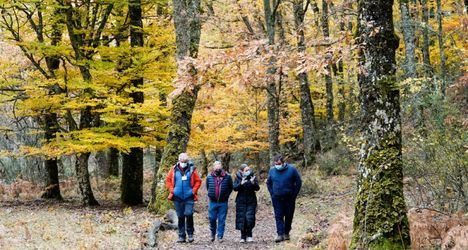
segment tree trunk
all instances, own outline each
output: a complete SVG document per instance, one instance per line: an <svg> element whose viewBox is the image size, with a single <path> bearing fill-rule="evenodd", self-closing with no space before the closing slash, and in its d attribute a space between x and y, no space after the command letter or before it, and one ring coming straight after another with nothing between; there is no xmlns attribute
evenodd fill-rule
<svg viewBox="0 0 468 250"><path fill-rule="evenodd" d="M406 78L416 78L417 76L416 66L415 49L416 45L415 44L415 26L410 14L409 1L407 0L399 0L399 3L401 15L401 28L404 40L405 46L405 64L404 69Z"/></svg>
<svg viewBox="0 0 468 250"><path fill-rule="evenodd" d="M303 138L303 150L304 166L310 166L315 161L316 145L319 144L318 135L315 124L314 107L311 96L309 83L307 73L304 72L297 75L300 88L300 103L301 115ZM305 14L304 7L304 0L298 0L294 2L294 10L295 26L297 34L297 45L299 53L304 53L306 48L305 44L304 27L304 18Z"/></svg>
<svg viewBox="0 0 468 250"><path fill-rule="evenodd" d="M441 92L443 96L445 96L446 88L447 87L446 78L447 73L446 72L446 62L444 45L443 28L442 24L443 16L441 2L441 0L436 0L437 10L438 33L438 37L439 53L440 58L441 78Z"/></svg>
<svg viewBox="0 0 468 250"><path fill-rule="evenodd" d="M266 89L267 93L267 110L269 153L270 165L272 165L274 157L280 152L279 139L280 130L279 113L280 106L279 105L279 92L277 89L275 77L277 70L275 66L276 62L276 59L273 55L269 60L269 65L267 69L267 85ZM274 49L275 39L275 26L277 14L276 13L278 6L280 0L264 0L264 7L265 19L268 42L270 49Z"/></svg>
<svg viewBox="0 0 468 250"><path fill-rule="evenodd" d="M158 171L157 177L153 181L156 187L156 191L149 204L149 210L153 212L163 214L172 206L167 199L168 192L165 186L165 177L170 168L177 162L179 154L186 151L187 146L190 136L192 114L196 103L199 87L194 85L193 89L184 89L181 94L175 97L172 101L171 121L169 127L169 132L167 138L167 143L164 149ZM186 72L182 67L182 62L186 57L197 58L201 31L200 6L200 0L173 0L173 14L176 37L176 57L178 64L178 73L180 77L189 74L191 78L196 78L196 70L192 64Z"/></svg>
<svg viewBox="0 0 468 250"><path fill-rule="evenodd" d="M208 174L208 159L206 153L204 149L201 149L200 151L201 165L202 165L201 170L201 176L207 176Z"/></svg>
<svg viewBox="0 0 468 250"><path fill-rule="evenodd" d="M131 148L129 153L122 153L122 169L121 192L121 200L124 204L131 205L135 205L143 203L143 148ZM142 14L141 0L130 0L128 8L129 13L130 39L130 43L131 47L142 47L144 44ZM138 122L142 119L137 115L132 113L131 118L130 125L127 130L131 137L141 137L141 133L143 132L143 128ZM144 102L144 96L143 92L133 90L130 94L133 104L140 104ZM143 84L143 78L139 77L131 80L131 85L136 89L141 88Z"/></svg>
<svg viewBox="0 0 468 250"><path fill-rule="evenodd" d="M46 175L45 190L41 197L47 199L56 199L61 200L62 198L60 191L60 185L59 183L57 158L53 158L51 159L46 159L44 163L45 165ZM57 122L57 114L52 112L48 112L43 117L44 121L45 139L48 142L54 140L58 131ZM62 14L60 10L55 10L54 13L56 20L52 25L51 40L51 46L56 46L60 43L62 36L62 30L60 22L62 20L61 16ZM46 63L49 73L51 77L55 77L55 71L59 69L60 63L59 58L55 57L46 57ZM49 89L49 94L57 94L61 91L59 86L54 86Z"/></svg>
<svg viewBox="0 0 468 250"><path fill-rule="evenodd" d="M230 167L231 153L229 152L225 152L220 155L220 160L222 164L224 170L228 172L230 171Z"/></svg>
<svg viewBox="0 0 468 250"><path fill-rule="evenodd" d="M61 200L62 198L60 191L59 179L58 174L58 169L57 158L50 159L45 159L44 164L47 176L46 177L45 188L44 193L40 196L46 199L56 199ZM44 116L45 132L45 138L48 142L54 139L56 135L57 129L56 124L57 118L55 113L49 113Z"/></svg>
<svg viewBox="0 0 468 250"><path fill-rule="evenodd" d="M326 59L330 61L327 62L326 70L327 72L324 77L326 85L326 101L327 125L326 132L327 136L326 141L326 148L329 149L334 147L335 142L334 119L334 112L333 108L334 104L333 87L333 80L331 74L332 71L331 62L333 56L331 52L327 52ZM322 8L321 23L323 35L325 40L329 40L329 24L328 19L329 13L328 8L328 4L326 0L322 0Z"/></svg>
<svg viewBox="0 0 468 250"><path fill-rule="evenodd" d="M108 152L109 170L109 176L118 177L119 175L119 153L118 149L114 148L110 148Z"/></svg>
<svg viewBox="0 0 468 250"><path fill-rule="evenodd" d="M403 172L401 130L400 105L400 95L395 74L395 52L399 44L398 38L394 33L392 6L394 0L361 0L358 4L358 41L360 45L359 56L359 70L358 78L360 89L360 95L362 118L362 132L363 142L361 146L358 170L357 192L355 200L355 211L351 249L410 249L409 227L403 190Z"/></svg>
<svg viewBox="0 0 468 250"><path fill-rule="evenodd" d="M75 166L76 175L78 186L82 201L84 205L93 206L100 205L95 198L92 189L91 184L89 180L88 161L90 153L83 153L78 155L77 156Z"/></svg>
<svg viewBox="0 0 468 250"><path fill-rule="evenodd" d="M421 48L423 56L423 63L425 76L428 77L432 76L433 71L430 59L430 45L429 30L428 25L429 27L429 13L427 0L421 0L422 14L422 22L424 25L422 31L423 39L422 48Z"/></svg>

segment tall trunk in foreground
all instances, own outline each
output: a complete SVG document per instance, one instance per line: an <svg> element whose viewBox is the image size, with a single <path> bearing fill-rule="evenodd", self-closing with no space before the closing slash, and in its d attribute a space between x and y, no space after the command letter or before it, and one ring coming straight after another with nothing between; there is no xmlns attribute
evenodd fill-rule
<svg viewBox="0 0 468 250"><path fill-rule="evenodd" d="M357 192L355 200L355 209L352 242L351 249L410 249L409 225L406 213L406 208L403 190L403 173L400 104L400 93L396 82L395 71L395 52L399 44L398 38L394 33L392 6L394 0L360 0L358 4L358 41L360 45L359 58L359 70L358 80L360 88L360 95L362 118L362 141L358 171Z"/></svg>
<svg viewBox="0 0 468 250"><path fill-rule="evenodd" d="M316 146L318 142L318 135L315 124L314 108L313 101L312 101L307 72L302 72L297 75L300 88L300 104L303 135L303 150L304 166L310 166L315 160ZM303 0L296 0L293 5L295 26L297 34L297 45L299 53L304 53L306 49L304 30L304 25L305 9Z"/></svg>
<svg viewBox="0 0 468 250"><path fill-rule="evenodd" d="M167 199L168 193L165 187L165 177L170 168L177 162L178 155L186 150L190 135L192 114L196 103L199 87L196 86L191 89L185 89L172 100L171 122L169 126L169 132L167 138L167 143L164 148L163 153L157 174L153 181L156 187L155 195L151 199L148 209L153 212L163 214L172 206ZM188 57L193 58L197 58L201 31L200 6L200 0L173 0L173 15L176 34L176 56L178 64L178 77L187 78L182 76L189 74L191 78L195 78L197 73L194 65L189 65L188 69L183 67L183 60Z"/></svg>
<svg viewBox="0 0 468 250"><path fill-rule="evenodd" d="M143 203L143 149L134 147L130 149L130 153L122 153L122 168L121 191L121 202L128 205L135 205ZM143 47L144 40L143 31L142 13L141 0L130 0L129 3L128 8L130 23L130 44L132 48L137 47ZM131 86L135 88L130 94L133 103L140 104L144 102L144 93L138 90L143 84L143 77L138 77L130 80ZM141 133L143 132L143 128L139 123L141 117L136 114L132 114L130 124L128 128L129 135L133 137L141 137Z"/></svg>

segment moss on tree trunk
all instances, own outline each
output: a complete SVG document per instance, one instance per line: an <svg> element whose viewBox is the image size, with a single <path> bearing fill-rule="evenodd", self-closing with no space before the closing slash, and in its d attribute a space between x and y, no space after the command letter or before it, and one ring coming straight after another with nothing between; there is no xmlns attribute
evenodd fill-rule
<svg viewBox="0 0 468 250"><path fill-rule="evenodd" d="M197 96L198 89L191 91L187 90L180 94L180 95L173 99L173 107L171 115L171 122L166 146L165 146L162 157L156 177L153 181L156 181L156 189L155 194L152 198L148 208L150 211L161 214L165 213L168 209L172 208L172 203L166 199L169 194L167 189L165 187L165 177L169 170L178 160L178 154L186 151L186 150L190 135L191 123L191 119Z"/></svg>
<svg viewBox="0 0 468 250"><path fill-rule="evenodd" d="M167 200L168 192L165 186L165 177L171 167L177 162L179 154L186 151L187 146L190 136L192 114L196 103L199 86L192 86L192 88L186 88L172 100L172 105L171 120L167 139L167 143L164 148L160 164L152 185L156 187L153 196L148 207L150 211L161 214L165 213L173 205ZM201 31L200 6L200 0L173 0L173 15L176 37L176 54L178 65L178 78L188 74L193 80L196 76L197 72L194 65L189 65L188 68L183 69L183 61L188 58L197 58Z"/></svg>
<svg viewBox="0 0 468 250"><path fill-rule="evenodd" d="M401 128L399 91L395 78L395 51L400 43L394 33L392 7L394 1L384 0L359 0L358 41L360 45L359 58L360 70L359 77L361 107L363 128L362 135L363 142L360 153L358 188L355 204L354 228L351 246L352 249L408 249L410 245L409 228L403 191L402 154L401 147Z"/></svg>

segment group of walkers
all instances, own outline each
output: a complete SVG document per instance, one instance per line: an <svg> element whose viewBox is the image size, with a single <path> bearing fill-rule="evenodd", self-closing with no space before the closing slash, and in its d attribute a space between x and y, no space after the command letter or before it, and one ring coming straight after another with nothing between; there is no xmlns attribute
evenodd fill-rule
<svg viewBox="0 0 468 250"><path fill-rule="evenodd" d="M241 234L240 243L253 242L253 230L255 226L257 206L256 192L260 189L259 181L253 170L246 163L240 166L233 181L230 174L224 170L221 162L217 161L213 165L213 170L206 176L206 185L209 200L208 209L209 225L211 233L211 241L223 241L226 220L228 209L228 201L232 191L237 191L236 204L236 218L235 222L236 228ZM178 218L178 243L189 242L194 242L194 222L193 218L194 204L198 199L198 191L202 183L201 179L194 165L190 160L187 153L181 153L176 164L170 170L166 177L166 185L170 193L168 199L173 201ZM279 242L290 239L290 234L295 208L296 199L302 184L300 174L294 166L284 162L283 156L279 155L274 158L274 166L270 169L266 184L271 197L275 216L277 235L274 242Z"/></svg>

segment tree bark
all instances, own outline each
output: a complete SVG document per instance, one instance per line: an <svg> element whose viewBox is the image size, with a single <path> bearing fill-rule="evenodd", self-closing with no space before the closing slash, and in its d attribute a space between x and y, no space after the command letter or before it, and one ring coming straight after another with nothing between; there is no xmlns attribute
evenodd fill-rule
<svg viewBox="0 0 468 250"><path fill-rule="evenodd" d="M47 199L54 199L61 200L62 198L60 190L59 178L58 173L58 165L57 158L53 158L44 160L44 165L46 173L45 189L41 197ZM47 113L44 117L45 141L49 142L55 139L56 134L58 130L56 123L57 123L57 117L55 113Z"/></svg>
<svg viewBox="0 0 468 250"><path fill-rule="evenodd" d="M326 147L328 149L333 148L335 143L334 118L334 112L333 108L334 104L333 85L333 80L331 74L332 71L331 62L333 56L331 52L327 52L326 57L328 61L326 67L327 72L324 77L326 85L326 101L327 125L326 132L327 136ZM325 40L329 40L330 33L329 30L329 23L328 19L329 13L328 8L329 8L327 0L322 0L322 9L321 22L322 32Z"/></svg>
<svg viewBox="0 0 468 250"><path fill-rule="evenodd" d="M398 38L394 33L392 5L394 0L361 0L358 4L358 26L359 62L360 69L358 76L362 117L362 132L363 142L361 146L358 170L357 194L355 200L355 209L352 242L351 249L410 249L409 227L403 190L403 173L400 104L400 93L396 81L395 70L396 66L395 52L399 44Z"/></svg>
<svg viewBox="0 0 468 250"><path fill-rule="evenodd" d="M423 63L425 76L428 77L432 76L433 71L430 59L430 46L429 27L428 29L429 23L429 13L427 0L420 0L422 9L422 22L424 25L422 31L423 41L421 51L422 49L423 59Z"/></svg>
<svg viewBox="0 0 468 250"><path fill-rule="evenodd" d="M442 11L441 0L436 0L437 10L438 35L439 54L440 58L441 80L441 85L440 87L442 95L445 96L446 88L447 87L446 78L447 73L446 72L446 61L444 45L443 28L443 15Z"/></svg>
<svg viewBox="0 0 468 250"><path fill-rule="evenodd" d="M405 46L405 64L404 69L406 78L413 78L417 77L416 63L415 52L416 45L415 44L415 26L410 14L409 1L407 0L399 0L399 3L401 15L401 28L404 40Z"/></svg>
<svg viewBox="0 0 468 250"><path fill-rule="evenodd" d="M118 149L114 148L110 148L108 152L109 170L109 176L116 177L120 176L119 175L119 153Z"/></svg>
<svg viewBox="0 0 468 250"><path fill-rule="evenodd" d="M124 204L131 205L135 205L143 203L143 148L131 148L129 153L122 153L122 169L121 192L121 200ZM142 47L144 43L141 0L130 0L128 4L130 32L130 44L132 48L137 47ZM143 128L138 122L142 119L137 115L132 113L131 117L130 126L126 129L131 137L141 137L141 133L143 132ZM143 92L133 90L130 94L133 103L140 104L144 102L144 96ZM138 77L135 79L131 79L131 85L136 89L140 88L143 84L143 77Z"/></svg>
<svg viewBox="0 0 468 250"><path fill-rule="evenodd" d="M279 93L276 83L275 76L277 70L275 66L276 62L276 59L273 54L269 60L269 65L267 69L267 85L266 89L267 93L267 110L269 153L270 165L272 165L274 157L280 152L279 139L280 129L279 114L280 110ZM265 21L269 48L274 50L275 40L275 34L276 12L281 0L264 0L264 7Z"/></svg>
<svg viewBox="0 0 468 250"><path fill-rule="evenodd" d="M78 155L77 156L75 166L76 176L78 183L78 187L81 197L83 204L90 206L95 206L99 204L95 198L92 189L91 184L89 180L88 161L90 153L83 153Z"/></svg>
<svg viewBox="0 0 468 250"><path fill-rule="evenodd" d="M44 161L47 176L45 184L46 187L44 192L41 197L48 199L56 199L61 200L62 198L60 191L60 185L59 183L57 158L51 158ZM48 142L54 140L58 131L57 122L57 114L52 112L47 112L44 116L44 120L45 140ZM62 30L60 27L59 21L64 20L60 18L52 25L51 40L51 46L56 46L60 43L62 35ZM55 57L46 57L46 63L49 73L51 77L55 77L55 71L59 69L60 63L59 58ZM61 92L60 87L54 86L49 89L49 94L58 94L58 92ZM54 14L56 18L60 17L62 15L61 11L56 10Z"/></svg>
<svg viewBox="0 0 468 250"><path fill-rule="evenodd" d="M190 136L192 114L196 103L199 87L194 85L193 89L186 89L172 100L171 121L169 127L169 132L167 138L167 143L164 149L157 175L154 179L156 190L155 194L152 198L148 207L151 212L163 214L173 205L167 200L168 192L165 187L165 176L169 170L177 161L179 154L186 151L187 146ZM190 77L195 78L197 73L193 65L189 66L188 72L183 71L182 62L186 57L197 58L201 31L200 6L200 0L173 0L173 14L176 37L176 57L178 64L178 75L185 75L190 74Z"/></svg>
<svg viewBox="0 0 468 250"><path fill-rule="evenodd" d="M304 166L310 166L315 160L316 146L319 145L318 135L316 127L313 102L311 96L309 82L307 73L304 72L297 75L300 88L300 103L303 139L303 150ZM297 36L297 45L299 53L304 53L306 49L304 30L304 25L305 9L303 0L296 0L293 4L295 25Z"/></svg>

